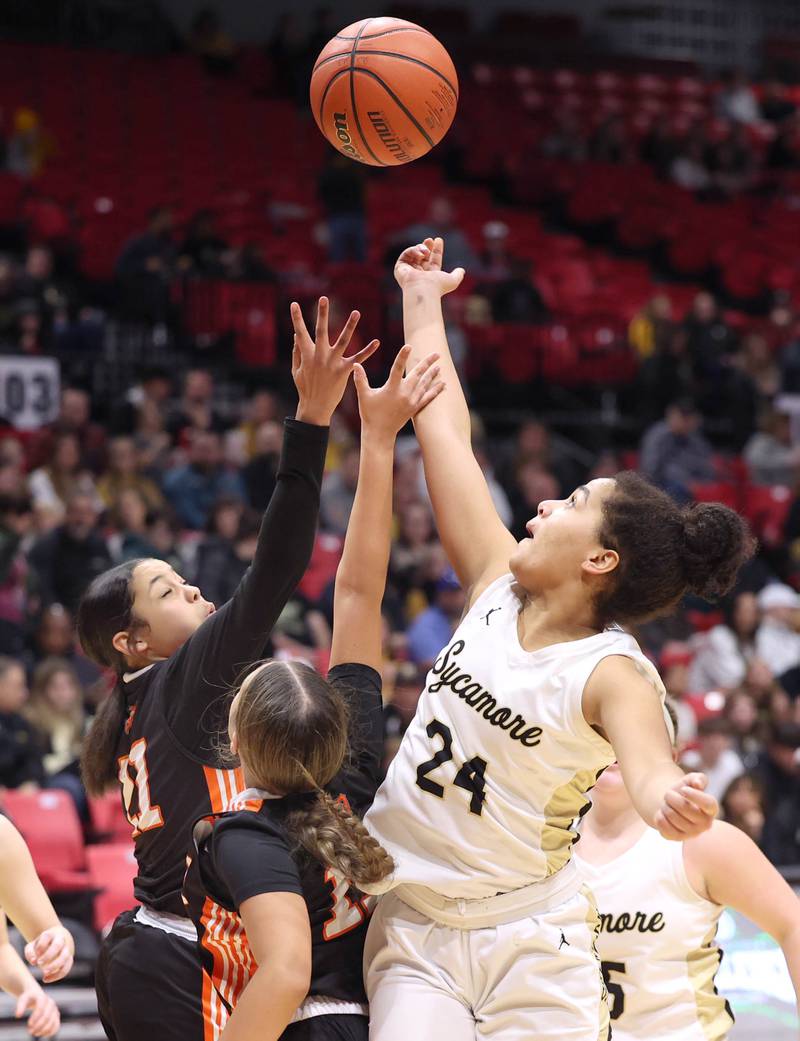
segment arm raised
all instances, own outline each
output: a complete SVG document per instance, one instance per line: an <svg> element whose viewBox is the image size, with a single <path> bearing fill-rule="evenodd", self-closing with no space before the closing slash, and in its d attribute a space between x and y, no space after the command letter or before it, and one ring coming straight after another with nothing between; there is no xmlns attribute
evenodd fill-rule
<svg viewBox="0 0 800 1041"><path fill-rule="evenodd" d="M382 660L382 630L381 607L390 555L394 448L397 433L420 409L424 409L443 390L435 354L423 360L404 377L403 371L412 349L406 346L398 353L386 385L372 390L362 367L356 367L355 378L362 424L359 480L335 585L334 604L334 623L331 666L347 662L361 663L380 671Z"/></svg>
<svg viewBox="0 0 800 1041"><path fill-rule="evenodd" d="M411 364L432 352L439 353L445 391L415 419L415 428L421 445L426 478L443 546L464 587L470 590L473 599L492 581L508 570L508 559L516 543L498 516L485 478L472 450L469 411L447 342L440 298L458 287L464 275L462 268L449 273L442 270L444 244L440 237L405 250L397 262L395 274L403 292L404 337L412 347Z"/></svg>

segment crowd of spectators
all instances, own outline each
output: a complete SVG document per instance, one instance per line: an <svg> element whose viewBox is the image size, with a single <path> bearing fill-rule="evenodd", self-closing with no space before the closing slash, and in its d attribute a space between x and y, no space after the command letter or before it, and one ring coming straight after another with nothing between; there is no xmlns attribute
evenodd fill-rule
<svg viewBox="0 0 800 1041"><path fill-rule="evenodd" d="M79 652L74 633L75 609L88 581L113 563L141 556L165 558L216 603L227 600L252 559L260 516L273 486L281 440L281 419L292 407L271 390L258 389L232 414L221 409L210 373L194 367L176 383L166 371L150 371L129 394L114 428L93 423L89 396L77 386L64 388L58 420L24 440L4 436L0 469L0 787L56 786L68 790L84 818L87 808L77 772L77 750L88 719L108 689L108 679ZM800 596L788 582L795 574L789 558L785 571L759 555L746 569L734 596L714 614L703 604L687 602L669 622L644 626L637 635L658 664L679 712L685 763L705 770L727 817L752 834L778 864L800 859ZM425 672L458 623L465 599L438 540L415 441L410 436L398 442L395 493L395 532L385 605L386 762L390 759L414 710ZM311 569L277 624L268 653L301 658L325 669L331 633L332 582L358 479L358 431L347 399L334 425L321 506L320 532ZM518 536L542 499L563 496L576 484L621 465L606 452L592 458L531 415L508 441L489 439L476 416L473 441L499 511ZM681 498L714 470L714 455L701 430L701 418L692 401L680 399L644 434L640 468ZM764 459L772 480L774 461L753 442L754 480ZM774 421L774 430L755 437L780 436L785 424ZM785 462L794 481L795 455L790 452Z"/></svg>
<svg viewBox="0 0 800 1041"><path fill-rule="evenodd" d="M677 119L667 111L656 116L643 134L636 134L620 113L610 114L596 125L588 116L567 107L556 112L552 127L538 146L545 157L576 161L591 160L613 164L639 162L651 164L660 176L707 199L724 199L760 186L764 172L800 169L800 113L783 84L772 79L755 89L740 72L726 73L714 98L713 120L704 115Z"/></svg>

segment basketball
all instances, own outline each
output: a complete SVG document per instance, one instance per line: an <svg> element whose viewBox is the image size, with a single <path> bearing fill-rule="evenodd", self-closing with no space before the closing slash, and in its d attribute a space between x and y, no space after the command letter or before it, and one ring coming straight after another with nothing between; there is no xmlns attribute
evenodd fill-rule
<svg viewBox="0 0 800 1041"><path fill-rule="evenodd" d="M310 101L315 120L326 139L340 152L356 161L375 166L395 166L421 158L443 139L454 118L458 99L458 82L454 65L445 47L426 29L407 21L391 17L366 18L343 29L323 48L313 68L310 85Z"/></svg>

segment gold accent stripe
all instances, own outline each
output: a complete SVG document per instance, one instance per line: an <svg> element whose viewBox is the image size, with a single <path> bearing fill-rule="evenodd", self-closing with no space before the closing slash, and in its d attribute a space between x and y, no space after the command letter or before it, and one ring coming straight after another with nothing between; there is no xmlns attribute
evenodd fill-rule
<svg viewBox="0 0 800 1041"><path fill-rule="evenodd" d="M599 770L582 769L576 772L570 779L554 791L543 812L545 818L541 833L541 848L546 858L546 866L545 877L549 877L560 869L569 861L575 836L570 829L574 821L590 805L586 793L595 784Z"/></svg>
<svg viewBox="0 0 800 1041"><path fill-rule="evenodd" d="M704 938L700 947L687 955L687 971L694 992L698 1021L703 1031L706 1041L723 1041L734 1022L726 1000L716 992L714 981L721 961L722 954L715 942L718 922L715 922Z"/></svg>
<svg viewBox="0 0 800 1041"><path fill-rule="evenodd" d="M596 1041L610 1041L611 1037L610 1030L610 1012L608 1000L608 994L601 968L599 955L597 949L597 942L599 938L601 924L594 897L588 887L584 885L580 891L587 901L588 907L586 917L586 922L592 937L592 952L597 964L597 970L601 985L601 999L599 1013L599 1030Z"/></svg>

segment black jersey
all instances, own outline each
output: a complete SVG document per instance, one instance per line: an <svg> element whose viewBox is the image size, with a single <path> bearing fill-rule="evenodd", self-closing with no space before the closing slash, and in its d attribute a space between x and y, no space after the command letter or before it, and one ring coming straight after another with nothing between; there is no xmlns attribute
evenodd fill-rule
<svg viewBox="0 0 800 1041"><path fill-rule="evenodd" d="M237 909L250 897L271 892L289 892L304 896L308 908L312 939L312 971L309 995L366 1004L362 973L363 948L372 899L361 895L346 878L338 878L334 871L293 848L283 828L284 817L310 796L270 798L251 788L234 801L235 810L202 818L195 826L184 886L184 899L198 932L198 942L205 970L214 987L208 999L212 1014L215 1002L223 1021L257 968ZM350 664L333 667L328 678L348 698L353 722L353 754L349 765L327 786L330 794L343 800L360 817L369 809L378 788L382 749L381 679L378 673L366 665Z"/></svg>
<svg viewBox="0 0 800 1041"><path fill-rule="evenodd" d="M171 657L126 677L123 689L128 712L117 750L123 805L133 829L138 870L134 885L135 898L157 910L186 915L180 895L192 823L201 815L222 811L243 785L240 772L223 767L217 750L221 734L227 733L228 696L243 669L263 656L269 633L308 564L315 536L328 429L287 419L277 485L265 514L252 564L231 600L209 617Z"/></svg>

